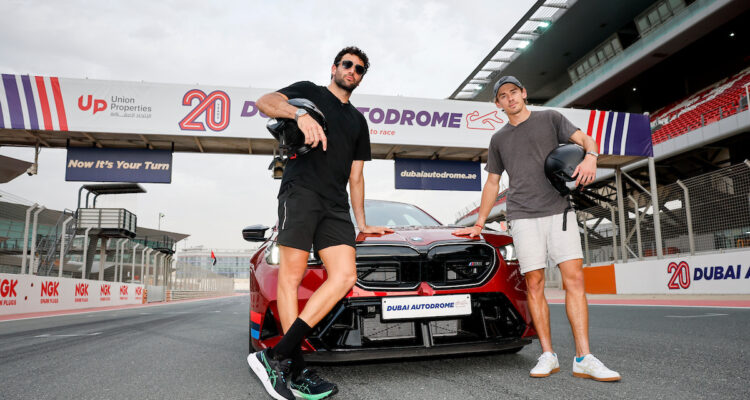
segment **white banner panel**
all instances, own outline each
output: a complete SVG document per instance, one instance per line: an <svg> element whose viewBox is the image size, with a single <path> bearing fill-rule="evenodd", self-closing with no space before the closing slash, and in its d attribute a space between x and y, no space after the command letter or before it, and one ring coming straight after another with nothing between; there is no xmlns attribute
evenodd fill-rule
<svg viewBox="0 0 750 400"><path fill-rule="evenodd" d="M471 315L471 303L469 294L461 294L457 295L427 296L405 296L387 297L382 299L382 318L383 320L454 316L467 315Z"/></svg>
<svg viewBox="0 0 750 400"><path fill-rule="evenodd" d="M733 252L645 261L622 264L616 262L615 267L617 294L750 294L750 250Z"/></svg>
<svg viewBox="0 0 750 400"><path fill-rule="evenodd" d="M262 95L279 89L236 88L219 86L145 83L2 74L0 98L7 100L7 107L0 106L0 129L19 129L171 135L271 139L270 133L264 128L268 118L257 110L256 102ZM430 99L354 94L351 100L368 121L372 143L473 148L487 149L492 134L507 123L507 116L492 103L438 99ZM587 110L555 108L596 141L602 154L638 156L653 156L649 121L646 115ZM541 107L529 107L533 110L550 109Z"/></svg>
<svg viewBox="0 0 750 400"><path fill-rule="evenodd" d="M143 300L143 285L135 284L66 278L46 277L31 275L8 274L0 274L0 315L53 311L111 306L130 304L141 304Z"/></svg>

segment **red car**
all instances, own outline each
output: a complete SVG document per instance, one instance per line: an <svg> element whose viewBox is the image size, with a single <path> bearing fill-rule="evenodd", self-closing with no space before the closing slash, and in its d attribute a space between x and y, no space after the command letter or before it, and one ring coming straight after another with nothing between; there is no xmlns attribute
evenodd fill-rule
<svg viewBox="0 0 750 400"><path fill-rule="evenodd" d="M355 286L310 333L303 345L308 360L322 362L396 358L503 351L516 352L528 344L535 335L526 301L526 288L516 260L511 237L501 233L484 231L481 239L455 236L451 233L457 226L445 226L416 206L398 202L366 200L365 204L367 224L392 227L396 233L382 235L358 234L356 252L358 281ZM268 227L256 225L243 229L244 240L265 242L250 260L250 353L272 346L280 339L281 325L278 319L276 297L279 256L275 228L267 238ZM310 296L326 280L326 272L320 260L311 252L307 270L299 290L299 310L303 308Z"/></svg>

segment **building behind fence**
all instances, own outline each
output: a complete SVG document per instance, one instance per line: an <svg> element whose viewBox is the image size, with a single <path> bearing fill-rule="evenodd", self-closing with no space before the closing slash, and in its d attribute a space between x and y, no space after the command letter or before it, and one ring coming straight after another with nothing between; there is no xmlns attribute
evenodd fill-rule
<svg viewBox="0 0 750 400"><path fill-rule="evenodd" d="M143 283L149 291L149 301L202 297L234 292L234 283L231 277L210 270L210 263L194 265L175 262L173 255L176 242L164 232L143 228L139 229L150 235L138 235L133 238L106 238L91 236L86 240L84 231L77 220L75 211L67 210L62 211L52 210L0 190L0 273L52 276L118 282ZM245 262L243 268L247 272L249 264ZM81 267L89 264L88 271ZM85 264L84 257L89 261Z"/></svg>
<svg viewBox="0 0 750 400"><path fill-rule="evenodd" d="M257 245L244 249L212 249L201 246L193 247L179 250L176 254L177 264L195 267L201 267L220 275L237 279L249 279L249 275L250 261L258 246Z"/></svg>

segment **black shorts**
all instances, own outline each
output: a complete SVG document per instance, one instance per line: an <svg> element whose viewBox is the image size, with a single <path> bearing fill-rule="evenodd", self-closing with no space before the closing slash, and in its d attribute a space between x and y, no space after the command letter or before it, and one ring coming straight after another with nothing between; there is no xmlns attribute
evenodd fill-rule
<svg viewBox="0 0 750 400"><path fill-rule="evenodd" d="M310 251L312 245L316 251L329 247L339 245L347 245L355 247L355 232L348 208L343 207L323 198L315 192L299 185L294 185L281 193L278 198L278 236L277 241L281 245L306 251Z"/></svg>

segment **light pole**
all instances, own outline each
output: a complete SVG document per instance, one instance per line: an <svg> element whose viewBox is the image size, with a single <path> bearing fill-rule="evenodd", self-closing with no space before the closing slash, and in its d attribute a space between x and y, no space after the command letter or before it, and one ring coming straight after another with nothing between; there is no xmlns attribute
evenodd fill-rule
<svg viewBox="0 0 750 400"><path fill-rule="evenodd" d="M165 217L165 214L161 212L159 212L158 219L158 230L160 230L160 227L161 219Z"/></svg>

